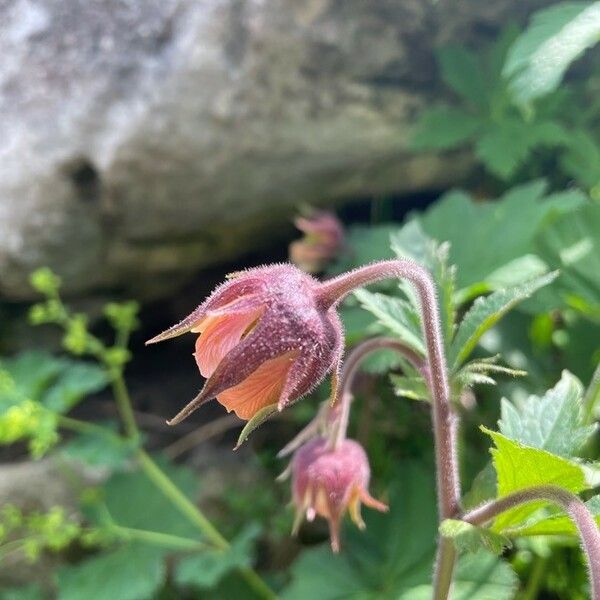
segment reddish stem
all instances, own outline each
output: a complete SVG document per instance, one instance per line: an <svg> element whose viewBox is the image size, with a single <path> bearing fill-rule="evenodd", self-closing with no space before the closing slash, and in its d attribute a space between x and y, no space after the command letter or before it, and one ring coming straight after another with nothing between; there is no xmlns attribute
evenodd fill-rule
<svg viewBox="0 0 600 600"><path fill-rule="evenodd" d="M451 407L447 368L435 286L430 274L426 269L411 260L400 259L379 262L363 267L324 282L317 291L317 300L324 309L333 306L355 289L382 279L399 278L409 280L416 289L421 305L422 324L427 351L428 381L432 395L432 418L434 431L438 509L440 520L454 517L460 510L460 483L458 470L456 433L457 423ZM441 600L448 597L456 555L452 541L440 538L434 574L434 599Z"/></svg>
<svg viewBox="0 0 600 600"><path fill-rule="evenodd" d="M423 358L408 346L398 340L388 337L375 337L366 340L357 345L346 357L340 379L339 389L340 403L334 442L336 447L345 439L348 423L351 403L353 399L352 389L360 364L370 353L383 349L390 349L396 351L409 361L427 380L427 374Z"/></svg>
<svg viewBox="0 0 600 600"><path fill-rule="evenodd" d="M482 525L504 512L519 505L535 501L544 500L562 507L569 515L577 527L588 566L592 595L592 600L600 600L600 532L592 514L582 500L575 495L559 487L551 485L541 485L521 490L501 498L482 505L470 511L463 516L462 520L475 525Z"/></svg>

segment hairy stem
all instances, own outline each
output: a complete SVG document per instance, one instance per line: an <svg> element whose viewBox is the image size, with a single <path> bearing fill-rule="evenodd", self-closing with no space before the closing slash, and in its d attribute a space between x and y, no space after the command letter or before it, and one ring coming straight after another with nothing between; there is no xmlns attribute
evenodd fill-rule
<svg viewBox="0 0 600 600"><path fill-rule="evenodd" d="M370 353L382 349L390 349L396 351L407 359L421 374L427 378L424 360L407 345L393 338L387 337L375 337L362 342L354 348L346 358L340 378L339 390L340 402L338 419L334 434L334 447L338 447L345 438L350 414L350 406L353 399L352 388L360 364Z"/></svg>
<svg viewBox="0 0 600 600"><path fill-rule="evenodd" d="M457 423L450 404L448 376L435 285L428 270L413 261L402 259L378 262L355 270L322 283L317 292L318 302L326 309L335 305L354 289L382 279L399 278L409 280L416 289L421 305L422 324L427 351L428 381L432 396L432 418L434 431L438 508L440 520L455 516L460 510L460 483L458 471L456 430ZM455 561L455 554L453 546L441 539L439 546L434 578L434 599L439 600L447 599Z"/></svg>
<svg viewBox="0 0 600 600"><path fill-rule="evenodd" d="M592 593L592 600L600 600L600 531L590 511L581 499L575 495L559 487L551 485L541 485L522 490L482 505L470 511L463 516L463 520L474 525L481 525L491 520L500 514L514 507L534 501L544 500L562 507L569 515L576 525L589 570L589 574Z"/></svg>

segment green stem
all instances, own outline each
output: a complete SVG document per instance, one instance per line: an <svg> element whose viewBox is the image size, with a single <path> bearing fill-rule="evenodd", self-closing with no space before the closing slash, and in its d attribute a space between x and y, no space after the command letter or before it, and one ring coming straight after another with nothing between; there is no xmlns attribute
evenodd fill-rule
<svg viewBox="0 0 600 600"><path fill-rule="evenodd" d="M140 433L135 418L129 393L123 377L122 372L113 368L111 371L112 387L118 410L124 426L127 437L134 438L140 438Z"/></svg>
<svg viewBox="0 0 600 600"><path fill-rule="evenodd" d="M139 463L146 475L183 515L196 525L214 546L221 550L229 549L229 543L203 513L171 480L143 449L139 449L136 454ZM121 372L113 372L113 391L128 437L136 438L140 435L135 419L129 394ZM259 596L268 600L276 600L277 596L273 592L253 569L247 567L239 568L240 573L249 585Z"/></svg>
<svg viewBox="0 0 600 600"><path fill-rule="evenodd" d="M208 548L207 544L189 538L185 538L180 536L147 530L125 527L115 524L110 527L119 535L128 540L137 540L162 547L168 547L177 550L199 550Z"/></svg>
<svg viewBox="0 0 600 600"><path fill-rule="evenodd" d="M230 546L227 541L204 515L200 510L171 480L160 468L144 450L140 449L137 453L138 460L148 478L149 478L183 515L196 525L209 540L213 544L220 549L226 549Z"/></svg>

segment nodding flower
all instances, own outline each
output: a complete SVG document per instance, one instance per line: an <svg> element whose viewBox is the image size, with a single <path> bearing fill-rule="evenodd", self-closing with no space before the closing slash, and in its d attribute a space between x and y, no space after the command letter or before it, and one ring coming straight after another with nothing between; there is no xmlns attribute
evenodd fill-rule
<svg viewBox="0 0 600 600"><path fill-rule="evenodd" d="M306 217L298 217L293 221L297 228L305 234L302 239L292 242L289 247L290 260L305 272L312 273L318 273L331 261L337 256L344 246L344 231L342 223L333 213L326 211L316 211Z"/></svg>
<svg viewBox="0 0 600 600"><path fill-rule="evenodd" d="M182 321L146 343L151 344L190 332L198 334L194 355L200 372L207 380L201 392L168 423L172 425L180 422L204 403L215 398L230 412L245 420L250 420L264 408L275 405L281 410L310 391L330 372L337 373L343 350L343 335L340 319L331 304L319 303L317 296L319 282L291 264L277 264L247 270L236 274L217 288L207 299Z"/></svg>
<svg viewBox="0 0 600 600"><path fill-rule="evenodd" d="M365 527L360 511L361 503L382 512L388 511L388 507L383 503L373 498L368 491L370 476L370 469L366 453L359 443L346 438L334 449L327 438L319 437L313 439L298 449L294 455L291 464L293 501L296 507L296 519L294 525L294 533L296 533L304 516L311 521L318 515L328 520L332 550L337 553L340 548L339 534L340 522L347 509L353 521L361 530Z"/></svg>

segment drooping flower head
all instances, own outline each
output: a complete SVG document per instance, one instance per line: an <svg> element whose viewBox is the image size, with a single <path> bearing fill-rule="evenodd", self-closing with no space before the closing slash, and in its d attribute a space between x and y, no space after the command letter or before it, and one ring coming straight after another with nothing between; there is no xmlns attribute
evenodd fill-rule
<svg viewBox="0 0 600 600"><path fill-rule="evenodd" d="M279 264L247 270L237 274L220 286L195 310L178 324L146 342L155 343L189 332L198 334L194 355L200 371L207 380L202 390L169 424L177 424L204 403L214 398L241 419L250 420L266 407L276 405L280 410L308 392L323 379L328 372L337 370L343 349L342 327L335 309L327 306L323 308L315 296L320 283L291 264Z"/></svg>
<svg viewBox="0 0 600 600"><path fill-rule="evenodd" d="M297 217L294 222L297 228L305 234L303 238L291 243L289 249L290 260L300 268L309 273L319 273L332 260L338 255L344 244L344 231L343 226L339 220L333 213L326 211L314 211L308 216Z"/></svg>
<svg viewBox="0 0 600 600"><path fill-rule="evenodd" d="M318 436L296 450L291 463L292 481L292 493L297 512L294 530L297 530L304 515L311 522L317 514L328 520L332 550L337 553L340 547L339 538L340 521L348 508L352 519L361 530L365 527L360 512L361 502L369 507L383 512L388 510L387 506L372 497L368 491L370 476L370 469L366 453L360 444L350 439L344 439L336 448L332 447L329 440Z"/></svg>

